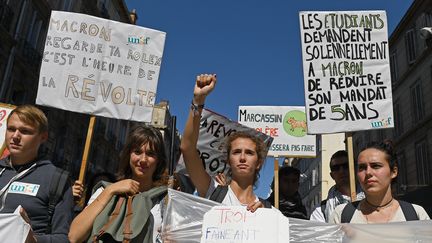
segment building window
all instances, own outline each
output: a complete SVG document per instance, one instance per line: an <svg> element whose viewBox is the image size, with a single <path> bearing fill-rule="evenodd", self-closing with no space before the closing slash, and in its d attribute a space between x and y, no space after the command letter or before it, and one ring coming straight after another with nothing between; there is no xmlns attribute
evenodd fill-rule
<svg viewBox="0 0 432 243"><path fill-rule="evenodd" d="M25 85L17 79L15 78L13 78L13 82L12 83L14 84L11 97L11 101L10 103L17 105L25 104L28 94L27 90L25 89Z"/></svg>
<svg viewBox="0 0 432 243"><path fill-rule="evenodd" d="M429 162L428 148L427 139L423 139L421 140L415 144L415 155L417 172L417 176L418 184L421 185L426 185L430 183L431 181L431 174Z"/></svg>
<svg viewBox="0 0 432 243"><path fill-rule="evenodd" d="M72 1L70 0L64 0L63 3L63 5L61 9L64 11L71 11L72 7L72 3L71 5Z"/></svg>
<svg viewBox="0 0 432 243"><path fill-rule="evenodd" d="M431 27L432 25L432 13L430 12L426 12L424 13L423 14L423 21L422 26L425 27Z"/></svg>
<svg viewBox="0 0 432 243"><path fill-rule="evenodd" d="M407 59L409 64L411 64L415 61L416 57L416 41L415 32L414 28L409 30L408 30L405 35L405 42Z"/></svg>
<svg viewBox="0 0 432 243"><path fill-rule="evenodd" d="M408 186L408 172L406 164L406 160L405 153L403 150L397 154L397 158L398 172L397 181L398 185L397 190L402 193L405 192Z"/></svg>
<svg viewBox="0 0 432 243"><path fill-rule="evenodd" d="M125 142L126 133L127 125L125 121L120 121L119 123L118 138L117 136L116 147L120 151L123 146Z"/></svg>
<svg viewBox="0 0 432 243"><path fill-rule="evenodd" d="M397 55L397 51L394 51L390 56L390 63L391 79L393 84L396 84L398 79L398 70Z"/></svg>
<svg viewBox="0 0 432 243"><path fill-rule="evenodd" d="M386 139L385 134L385 130L383 129L378 129L377 132L378 137L378 141L384 141L385 137Z"/></svg>
<svg viewBox="0 0 432 243"><path fill-rule="evenodd" d="M401 106L399 103L399 101L396 101L393 107L394 107L394 118L395 122L394 133L395 137L396 137L402 134L404 130L403 125L403 115L401 111Z"/></svg>
<svg viewBox="0 0 432 243"><path fill-rule="evenodd" d="M411 87L411 101L412 111L413 123L415 124L417 123L424 118L424 110L423 97L421 87L421 81L419 80L412 86Z"/></svg>
<svg viewBox="0 0 432 243"><path fill-rule="evenodd" d="M12 33L12 29L13 25L12 25L14 20L17 16L14 11L13 6L11 6L9 2L4 1L0 1L0 26L4 27L8 32Z"/></svg>
<svg viewBox="0 0 432 243"><path fill-rule="evenodd" d="M26 39L30 46L31 46L35 49L36 49L38 45L39 35L41 31L42 25L42 20L39 18L38 13L36 10L34 10L31 18L29 30L27 34L27 38Z"/></svg>
<svg viewBox="0 0 432 243"><path fill-rule="evenodd" d="M318 179L316 178L318 178L317 174L317 170L315 169L313 169L312 172L312 186L313 188L316 184L317 186Z"/></svg>

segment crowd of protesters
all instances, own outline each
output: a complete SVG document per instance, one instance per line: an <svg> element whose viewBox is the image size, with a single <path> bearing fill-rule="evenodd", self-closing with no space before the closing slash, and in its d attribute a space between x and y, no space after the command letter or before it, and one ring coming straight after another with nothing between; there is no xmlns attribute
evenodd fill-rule
<svg viewBox="0 0 432 243"><path fill-rule="evenodd" d="M117 177L107 174L92 178L90 188L84 189L84 185L79 181L73 183L59 183L62 174L50 161L42 157L38 151L40 146L48 137L48 121L43 112L34 106L25 105L15 108L8 117L5 142L10 155L0 161L0 213L12 213L21 205L20 214L31 226L30 233L24 237L27 242L111 242L108 234L110 226L123 222L123 218L128 219L129 206L133 204L140 208L140 217L129 219L132 228L139 228L139 242L163 242L161 227L163 220L163 199L166 195L168 180L166 170L167 160L161 133L151 126L139 125L131 129L121 154ZM253 191L266 156L266 148L262 140L247 132L235 132L228 137L226 143L226 159L230 169L226 175L210 176L203 166L197 148L201 113L207 97L216 87L217 77L213 74L202 74L197 76L194 87L193 97L180 146L190 180L183 175L177 175L178 181L186 181L194 187L198 196L227 205L242 206L253 213L260 208L270 208L281 211L285 216L308 220L309 218L298 191L300 180L300 171L292 167L284 167L279 170L279 210L274 207L275 192L273 191L267 200L260 198ZM361 151L357 159L357 167L356 171L359 184L357 201L351 203L348 170L348 154L344 151L335 152L330 161L330 174L336 184L329 190L328 197L311 213L310 220L334 223L382 223L413 220L429 220L429 216L421 206L398 200L391 193L391 184L398 174L398 168L391 143L372 143ZM74 216L73 204L83 198L87 202L82 211ZM130 239L132 232L125 229L122 237ZM53 200L53 191L60 195ZM30 190L18 191L24 186ZM183 188L181 182L177 188Z"/></svg>

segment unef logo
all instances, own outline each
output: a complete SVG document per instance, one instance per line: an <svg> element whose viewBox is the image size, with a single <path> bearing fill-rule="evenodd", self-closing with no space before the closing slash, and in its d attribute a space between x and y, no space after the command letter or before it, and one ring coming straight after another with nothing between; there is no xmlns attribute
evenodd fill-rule
<svg viewBox="0 0 432 243"><path fill-rule="evenodd" d="M40 185L36 184L27 183L21 182L13 182L10 186L8 192L9 193L23 194L26 195L36 196L37 193L39 188L40 188Z"/></svg>
<svg viewBox="0 0 432 243"><path fill-rule="evenodd" d="M376 121L371 122L371 127L374 128L384 128L389 127L392 123L392 118L390 117L386 118L388 119L383 119Z"/></svg>
<svg viewBox="0 0 432 243"><path fill-rule="evenodd" d="M149 44L150 38L151 37L137 36L128 36L128 40L127 42L131 44L138 44L145 45Z"/></svg>
<svg viewBox="0 0 432 243"><path fill-rule="evenodd" d="M300 111L296 110L293 110L285 114L283 121L283 127L285 132L289 135L296 137L302 137L306 135L307 133L306 116L305 112Z"/></svg>

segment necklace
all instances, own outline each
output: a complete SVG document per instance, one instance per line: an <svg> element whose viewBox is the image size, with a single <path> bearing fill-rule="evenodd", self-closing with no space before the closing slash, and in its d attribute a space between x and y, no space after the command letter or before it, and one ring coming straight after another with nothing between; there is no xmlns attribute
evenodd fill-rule
<svg viewBox="0 0 432 243"><path fill-rule="evenodd" d="M371 203L367 200L367 199L366 197L365 201L368 205L372 207L377 211L378 211L379 213L380 209L386 208L390 206L391 206L392 203L394 199L393 196L388 202L382 205L375 205Z"/></svg>

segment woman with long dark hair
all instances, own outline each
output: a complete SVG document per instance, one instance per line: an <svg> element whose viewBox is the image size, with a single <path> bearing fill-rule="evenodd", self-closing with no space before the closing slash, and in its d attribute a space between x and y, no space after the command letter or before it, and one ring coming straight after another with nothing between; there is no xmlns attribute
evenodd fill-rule
<svg viewBox="0 0 432 243"><path fill-rule="evenodd" d="M73 220L69 234L69 240L72 242L82 242L89 237L95 220L98 215L115 195L128 196L132 196L139 193L148 192L154 189L161 189L166 195L166 187L162 185L166 184L166 180L163 176L167 161L164 144L161 133L153 127L140 125L132 129L120 157L120 162L118 172L118 181L105 187L98 188L92 196L95 200L90 200L88 206ZM149 232L152 236L153 240L150 242L156 242L157 231L160 226L162 221L161 204L162 196L153 200L153 204L150 208L153 224Z"/></svg>

